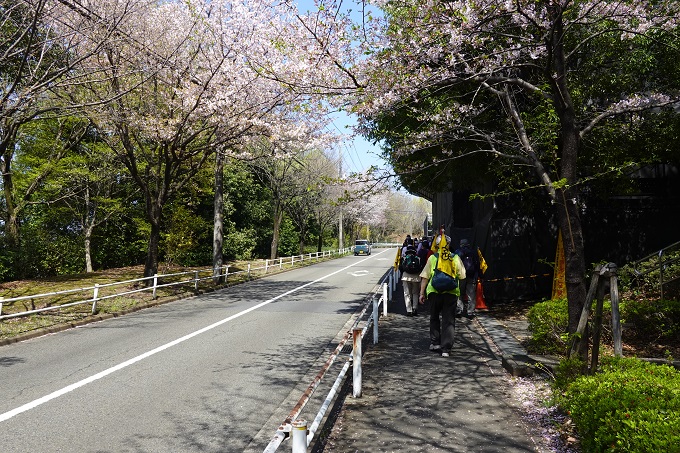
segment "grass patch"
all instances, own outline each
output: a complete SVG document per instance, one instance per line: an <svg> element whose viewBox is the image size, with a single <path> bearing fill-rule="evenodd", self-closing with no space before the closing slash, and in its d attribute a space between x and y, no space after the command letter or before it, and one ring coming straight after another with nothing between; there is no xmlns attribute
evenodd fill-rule
<svg viewBox="0 0 680 453"><path fill-rule="evenodd" d="M2 309L3 315L51 307L58 307L64 304L80 301L84 303L25 316L0 320L0 339L9 339L41 329L96 319L92 313L93 286L100 285L97 297L105 299L97 301L95 314L114 314L127 312L154 303L160 303L183 298L237 284L264 276L265 260L227 262L229 273L226 283L218 283L212 278L210 269L163 265L159 266L159 275L189 273L160 278L158 284L183 283L157 288L155 301L151 288L146 288L143 278L144 266L125 267L90 273L86 273L35 280L14 281L0 284L0 297L5 299L66 291L73 291L68 293L43 297L31 297L23 300L4 303ZM283 265L268 266L266 276L336 258L337 254L323 258L306 259L302 262L298 261L291 265L290 259L284 259ZM197 288L194 281L190 281L196 276L196 271L200 280ZM116 296L124 291L130 294ZM132 282L115 284L133 280Z"/></svg>

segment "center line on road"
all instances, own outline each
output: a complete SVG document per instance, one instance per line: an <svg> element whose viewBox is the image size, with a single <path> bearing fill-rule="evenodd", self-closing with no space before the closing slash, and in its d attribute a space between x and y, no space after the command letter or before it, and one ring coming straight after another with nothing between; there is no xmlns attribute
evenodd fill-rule
<svg viewBox="0 0 680 453"><path fill-rule="evenodd" d="M285 292L277 296L245 310L198 330L149 351L77 382L62 388L58 390L7 412L0 414L0 422L6 421L19 414L34 408L111 374L121 370L131 365L206 332L253 311L269 304L281 298L291 294L350 268L362 263L371 257L367 257L350 265L317 279ZM380 255L386 251L377 254Z"/></svg>

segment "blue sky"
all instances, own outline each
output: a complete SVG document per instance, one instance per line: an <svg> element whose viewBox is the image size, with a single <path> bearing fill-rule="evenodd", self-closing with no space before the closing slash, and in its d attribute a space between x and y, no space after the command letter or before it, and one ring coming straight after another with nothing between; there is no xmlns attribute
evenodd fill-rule
<svg viewBox="0 0 680 453"><path fill-rule="evenodd" d="M383 168L387 165L379 156L380 152L379 146L372 144L360 136L355 136L347 140L342 147L343 166L343 170L345 174L352 172L362 172L372 166ZM335 119L333 123L333 129L329 132L341 133L351 137L352 133L351 126L356 125L356 118L343 112L339 112L332 115Z"/></svg>
<svg viewBox="0 0 680 453"><path fill-rule="evenodd" d="M383 168L388 165L379 157L380 149L378 145L373 145L362 137L358 136L348 140L342 148L343 162L343 172L346 174L352 172L361 172L366 170L372 166ZM349 136L352 135L351 126L356 125L356 118L343 112L337 112L332 116L335 118L333 128L328 132L341 133ZM314 0L296 0L299 11L304 12L310 10L315 10ZM352 0L345 0L344 5L356 11L357 9Z"/></svg>

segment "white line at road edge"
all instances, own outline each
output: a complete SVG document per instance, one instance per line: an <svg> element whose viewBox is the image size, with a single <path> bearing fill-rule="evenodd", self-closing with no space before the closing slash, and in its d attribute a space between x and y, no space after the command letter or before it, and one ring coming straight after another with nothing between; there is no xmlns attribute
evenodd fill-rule
<svg viewBox="0 0 680 453"><path fill-rule="evenodd" d="M228 322L271 303L279 299L348 269L362 263L371 257L367 257L348 266L315 280L288 291L268 300L236 314L191 333L110 368L49 394L0 415L0 422L5 421L19 414L30 410L70 392L91 383L140 361L172 347L201 334L211 330ZM377 254L380 255L386 251Z"/></svg>

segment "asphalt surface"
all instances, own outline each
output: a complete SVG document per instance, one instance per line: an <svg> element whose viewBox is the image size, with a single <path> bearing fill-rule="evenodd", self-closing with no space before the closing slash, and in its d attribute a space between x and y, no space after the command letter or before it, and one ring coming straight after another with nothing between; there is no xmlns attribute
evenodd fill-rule
<svg viewBox="0 0 680 453"><path fill-rule="evenodd" d="M388 307L388 316L381 317L379 343L366 348L362 362L362 395L357 398L352 396L351 376L336 406L335 414L312 451L337 453L366 452L530 452L544 451L532 437L532 428L522 419L519 400L513 395L507 375L526 376L536 372L534 365L538 360L551 365L548 358L530 357L512 333L489 315L481 311L475 319L460 318L456 320L456 336L450 358L429 351L429 305L421 306L418 317L406 317L400 283Z"/></svg>
<svg viewBox="0 0 680 453"><path fill-rule="evenodd" d="M0 358L0 453L52 452L136 452L262 452L281 422L286 418L336 346L335 337L341 332L393 260L377 251L370 257L344 257L270 276L242 284L60 332L1 346ZM323 383L309 407L313 418L325 397Z"/></svg>

